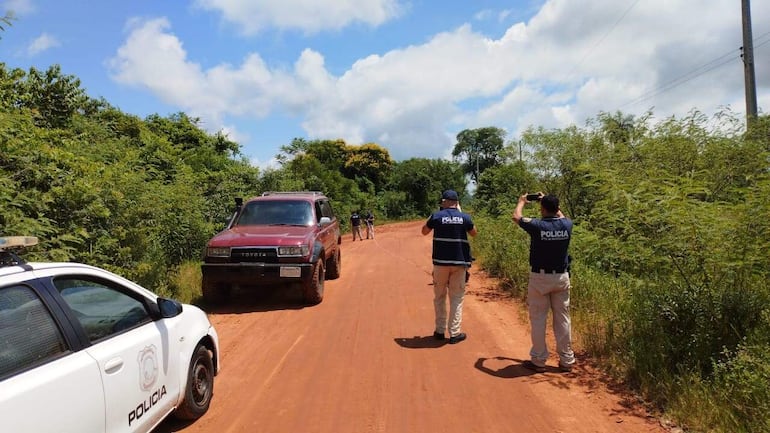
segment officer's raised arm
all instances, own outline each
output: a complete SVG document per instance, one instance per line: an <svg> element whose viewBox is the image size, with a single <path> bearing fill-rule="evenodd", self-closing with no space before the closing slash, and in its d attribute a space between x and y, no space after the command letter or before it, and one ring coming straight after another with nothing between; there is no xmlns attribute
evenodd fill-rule
<svg viewBox="0 0 770 433"><path fill-rule="evenodd" d="M523 216L523 209L527 202L527 194L524 194L519 197L516 208L513 213L513 220L517 225Z"/></svg>

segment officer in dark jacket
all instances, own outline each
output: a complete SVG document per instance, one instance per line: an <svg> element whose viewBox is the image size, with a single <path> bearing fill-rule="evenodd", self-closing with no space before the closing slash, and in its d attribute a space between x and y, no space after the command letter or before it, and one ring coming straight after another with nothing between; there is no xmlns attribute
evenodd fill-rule
<svg viewBox="0 0 770 433"><path fill-rule="evenodd" d="M570 299L569 257L568 250L572 234L572 221L564 216L559 207L559 200L556 196L539 193L528 200L527 194L521 196L513 213L513 220L529 234L531 239L530 246L529 261L531 269L528 286L528 305L531 328L532 347L530 351L530 360L524 362L524 366L537 372L543 372L549 354L546 344L546 325L549 308L553 313L553 327L559 359L559 367L562 372L570 372L576 360L571 345L571 327L569 307ZM539 202L541 218L533 218L523 217L523 208L530 200Z"/></svg>
<svg viewBox="0 0 770 433"><path fill-rule="evenodd" d="M354 242L357 236L359 240L363 240L361 233L361 216L357 210L351 214L350 220L352 233Z"/></svg>
<svg viewBox="0 0 770 433"><path fill-rule="evenodd" d="M374 220L375 218L371 210L368 210L366 216L365 214L364 220L366 225L366 229L367 239L372 238L370 239L374 239Z"/></svg>
<svg viewBox="0 0 770 433"><path fill-rule="evenodd" d="M432 254L434 295L435 323L434 339L445 340L445 331L448 326L450 336L449 343L454 344L466 339L466 334L461 332L462 308L465 290L466 272L471 263L470 245L468 241L467 235L476 236L477 232L470 215L459 211L459 195L451 189L443 192L440 210L432 214L422 228L422 234L426 235L433 231L433 250ZM449 296L449 322L447 323L446 300Z"/></svg>

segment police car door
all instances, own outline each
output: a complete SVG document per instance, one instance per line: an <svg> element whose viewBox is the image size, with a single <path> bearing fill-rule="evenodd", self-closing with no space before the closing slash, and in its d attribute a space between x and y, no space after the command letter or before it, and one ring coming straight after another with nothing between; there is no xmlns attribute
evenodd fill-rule
<svg viewBox="0 0 770 433"><path fill-rule="evenodd" d="M104 432L104 402L101 379L97 364L86 352L78 349L77 338L61 320L62 314L57 305L36 280L24 281L19 280L0 287L0 432Z"/></svg>
<svg viewBox="0 0 770 433"><path fill-rule="evenodd" d="M91 344L86 350L98 363L103 380L106 405L106 431L111 432L147 432L164 418L175 406L179 392L179 360L169 356L174 349L162 321L153 321L148 306L148 300L140 293L113 280L86 275L54 278L54 284L81 324Z"/></svg>

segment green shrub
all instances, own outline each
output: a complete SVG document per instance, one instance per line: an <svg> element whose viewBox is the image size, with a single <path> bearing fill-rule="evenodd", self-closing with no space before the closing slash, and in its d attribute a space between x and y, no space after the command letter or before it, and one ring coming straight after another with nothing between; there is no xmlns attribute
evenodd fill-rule
<svg viewBox="0 0 770 433"><path fill-rule="evenodd" d="M502 279L504 283L510 286L513 294L519 297L526 296L526 287L529 264L528 258L529 250L529 237L525 232L516 226L509 215L495 218L482 215L474 215L474 223L478 229L478 235L472 241L472 254L477 260L476 266L480 266L491 275Z"/></svg>
<svg viewBox="0 0 770 433"><path fill-rule="evenodd" d="M716 364L715 371L714 389L721 407L729 409L719 422L725 432L765 432L770 431L770 388L770 365L767 361L768 343L741 345L735 354L731 356L726 360Z"/></svg>
<svg viewBox="0 0 770 433"><path fill-rule="evenodd" d="M185 261L174 270L170 276L170 296L173 298L185 303L193 303L198 301L201 296L201 283L202 279L201 272L201 265L200 261Z"/></svg>

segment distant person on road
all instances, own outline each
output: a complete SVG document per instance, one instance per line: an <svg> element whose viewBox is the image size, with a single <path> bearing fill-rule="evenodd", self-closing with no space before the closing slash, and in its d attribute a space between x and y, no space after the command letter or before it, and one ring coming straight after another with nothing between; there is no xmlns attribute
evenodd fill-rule
<svg viewBox="0 0 770 433"><path fill-rule="evenodd" d="M553 312L553 329L559 361L559 369L563 372L570 372L575 363L575 357L571 346L570 295L571 286L569 272L570 257L568 253L573 224L560 210L557 196L538 193L535 201L539 202L541 218L533 218L523 217L523 208L528 203L527 194L521 196L513 213L513 220L528 233L531 239L529 257L530 270L527 295L532 345L530 352L530 360L523 362L524 367L537 372L544 372L549 353L546 344L546 326L549 309Z"/></svg>
<svg viewBox="0 0 770 433"><path fill-rule="evenodd" d="M366 224L366 227L367 239L369 239L371 235L371 239L374 239L374 220L375 218L371 210L368 210L366 215L364 219Z"/></svg>
<svg viewBox="0 0 770 433"><path fill-rule="evenodd" d="M359 240L363 240L361 233L361 217L358 211L353 211L353 212L350 218L351 228L353 236L353 240L354 242L357 236Z"/></svg>
<svg viewBox="0 0 770 433"><path fill-rule="evenodd" d="M433 270L435 325L434 338L438 340L445 340L445 329L449 328L449 344L459 343L467 338L466 334L461 332L462 308L465 291L466 274L472 260L467 235L476 236L477 232L471 216L458 210L459 204L458 194L452 190L445 190L442 195L440 210L431 214L422 229L422 234L426 235L433 231L433 248L432 252ZM447 296L449 300L449 321L447 317Z"/></svg>

